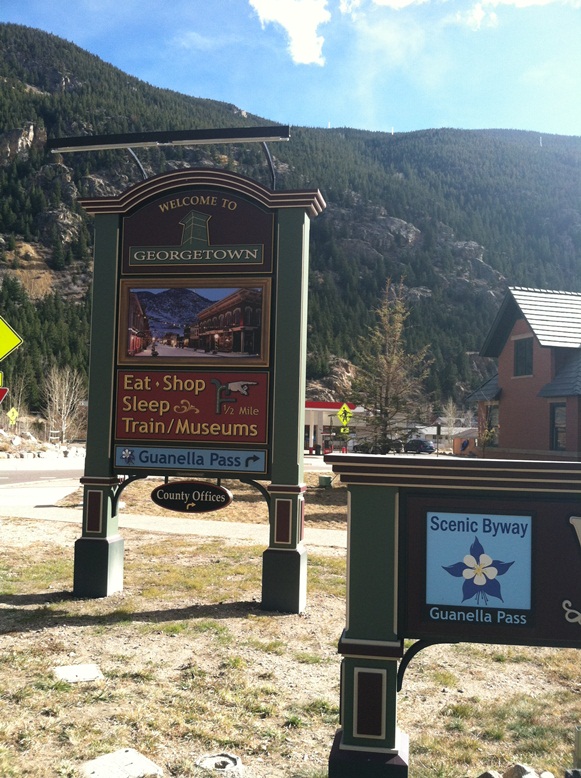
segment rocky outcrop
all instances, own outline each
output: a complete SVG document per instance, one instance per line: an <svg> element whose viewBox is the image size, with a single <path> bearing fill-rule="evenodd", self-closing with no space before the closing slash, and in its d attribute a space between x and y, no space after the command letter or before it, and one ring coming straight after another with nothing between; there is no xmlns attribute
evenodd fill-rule
<svg viewBox="0 0 581 778"><path fill-rule="evenodd" d="M32 148L42 148L47 140L46 129L37 127L34 123L29 123L21 128L12 129L0 134L0 165L7 164L15 158L27 159Z"/></svg>
<svg viewBox="0 0 581 778"><path fill-rule="evenodd" d="M348 360L337 357L331 357L329 364L330 371L328 376L319 380L307 382L306 395L306 399L311 401L328 402L341 402L352 396L352 385L355 378L356 369Z"/></svg>
<svg viewBox="0 0 581 778"><path fill-rule="evenodd" d="M57 209L44 211L38 218L38 226L42 241L48 245L52 243L54 238L55 232L58 238L63 245L68 245L78 237L78 233L82 223L82 217L61 204Z"/></svg>
<svg viewBox="0 0 581 778"><path fill-rule="evenodd" d="M43 165L35 176L34 183L40 187L47 196L48 199L57 199L70 206L73 206L79 196L79 192L73 180L72 170L64 164L57 162L52 163Z"/></svg>

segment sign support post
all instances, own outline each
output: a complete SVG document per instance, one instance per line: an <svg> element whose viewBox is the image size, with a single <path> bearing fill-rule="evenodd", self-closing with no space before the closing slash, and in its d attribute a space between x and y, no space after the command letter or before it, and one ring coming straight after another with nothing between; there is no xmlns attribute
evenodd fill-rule
<svg viewBox="0 0 581 778"><path fill-rule="evenodd" d="M73 593L80 597L104 597L123 590L124 542L118 532L118 520L113 511L115 489L120 479L113 473L111 455L114 377L114 357L116 340L117 258L119 235L119 215L100 214L96 216L95 233L93 295L90 364L91 381L89 389L87 446L84 477L80 480L84 486L82 535L75 544Z"/></svg>
<svg viewBox="0 0 581 778"><path fill-rule="evenodd" d="M398 497L396 489L349 484L348 567L350 572L347 584L347 622L339 643L339 652L343 655L341 679L341 728L336 735L329 761L329 778L405 778L408 774L408 738L397 727L397 676L398 662L403 652L403 641L398 637L397 620Z"/></svg>
<svg viewBox="0 0 581 778"><path fill-rule="evenodd" d="M262 595L262 607L266 610L300 613L306 608L307 578L307 552L303 545L304 527L304 497L303 468L307 309L309 220L305 212L293 210L279 213L279 260L277 280L277 304L274 338L275 354L273 397L275 412L273 431L273 457L272 482L268 488L270 495L270 514L269 547L263 554ZM297 408L297 414L285 414L284 408Z"/></svg>

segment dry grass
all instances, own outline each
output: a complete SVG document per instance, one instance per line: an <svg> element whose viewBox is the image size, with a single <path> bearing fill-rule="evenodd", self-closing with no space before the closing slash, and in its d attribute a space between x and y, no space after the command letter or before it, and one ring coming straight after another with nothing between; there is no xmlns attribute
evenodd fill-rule
<svg viewBox="0 0 581 778"><path fill-rule="evenodd" d="M73 543L78 535L77 526L5 518L2 522L3 553L0 562L0 775L4 778L74 777L81 762L123 747L135 748L162 767L166 776L202 776L195 760L206 754L224 751L240 755L249 778L323 778L338 719L340 659L335 647L345 622L345 559L341 556L309 556L308 609L304 615L269 614L260 609L262 547L125 530L125 592L100 600L76 600L71 595ZM412 777L417 778L474 778L487 769L504 770L518 760L559 776L572 766L574 727L581 722L581 686L578 651L462 644L453 646L433 646L417 654L407 670L399 702L399 724L410 735ZM318 490L316 474L307 493L311 521L322 527L328 514L337 515L330 525L344 526L345 493L341 486ZM106 679L98 684L70 684L55 680L53 671L58 665L97 663ZM126 512L157 508L147 498L156 483L135 483L125 491ZM235 503L249 521L266 515L262 497L248 486L247 501L237 496Z"/></svg>
<svg viewBox="0 0 581 778"><path fill-rule="evenodd" d="M307 527L314 527L332 529L346 529L346 521L347 489L334 477L330 488L319 487L319 473L308 472L304 475L307 488L305 497L306 509L305 523ZM211 513L209 517L213 520L232 522L263 523L268 522L268 512L266 502L258 490L254 487L236 480L221 479L220 484L234 493L234 500L230 506ZM149 477L133 482L123 491L122 500L124 504L123 512L129 514L167 515L167 511L152 502L150 496L155 487L163 482L160 478ZM82 501L82 490L79 489L60 502L60 506L79 505ZM182 512L180 516L187 518L188 514ZM201 514L195 514L194 518L200 518ZM266 486L268 482L259 482Z"/></svg>
<svg viewBox="0 0 581 778"><path fill-rule="evenodd" d="M99 600L76 600L71 597L73 527L7 519L3 521L4 552L0 566L0 774L3 778L72 776L81 762L124 747L133 747L163 767L165 776L200 776L194 762L204 754L225 751L239 755L253 776L310 776L324 773L329 747L338 724L339 659L335 647L344 614L345 562L339 558L312 559L310 607L305 615L268 614L260 609L261 548L126 531L125 592ZM55 666L97 662L106 679L99 684L70 684L54 679Z"/></svg>

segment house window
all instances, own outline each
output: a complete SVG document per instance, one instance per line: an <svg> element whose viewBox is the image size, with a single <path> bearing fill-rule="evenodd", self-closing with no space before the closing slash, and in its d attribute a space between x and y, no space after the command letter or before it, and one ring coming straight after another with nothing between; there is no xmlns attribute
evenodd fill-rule
<svg viewBox="0 0 581 778"><path fill-rule="evenodd" d="M566 450L566 403L553 403L551 406L551 450L562 451Z"/></svg>
<svg viewBox="0 0 581 778"><path fill-rule="evenodd" d="M533 338L514 340L514 376L531 376L533 373Z"/></svg>

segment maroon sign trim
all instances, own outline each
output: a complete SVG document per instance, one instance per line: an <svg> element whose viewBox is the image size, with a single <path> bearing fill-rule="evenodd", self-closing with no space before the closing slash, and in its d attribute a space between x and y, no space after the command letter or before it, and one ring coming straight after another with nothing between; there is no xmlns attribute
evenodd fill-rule
<svg viewBox="0 0 581 778"><path fill-rule="evenodd" d="M215 511L228 506L233 500L233 494L226 488L210 482L194 481L177 481L163 484L154 489L151 494L152 501L160 507L177 512L190 513L203 513Z"/></svg>
<svg viewBox="0 0 581 778"><path fill-rule="evenodd" d="M169 192L124 217L123 224L122 255L123 273L128 275L153 274L166 276L176 273L190 272L239 273L272 272L274 241L274 215L255 203L223 191L210 189L189 189L179 192Z"/></svg>
<svg viewBox="0 0 581 778"><path fill-rule="evenodd" d="M115 430L117 440L146 442L151 441L173 442L186 445L215 444L255 445L268 443L268 374L264 372L184 371L118 370Z"/></svg>

